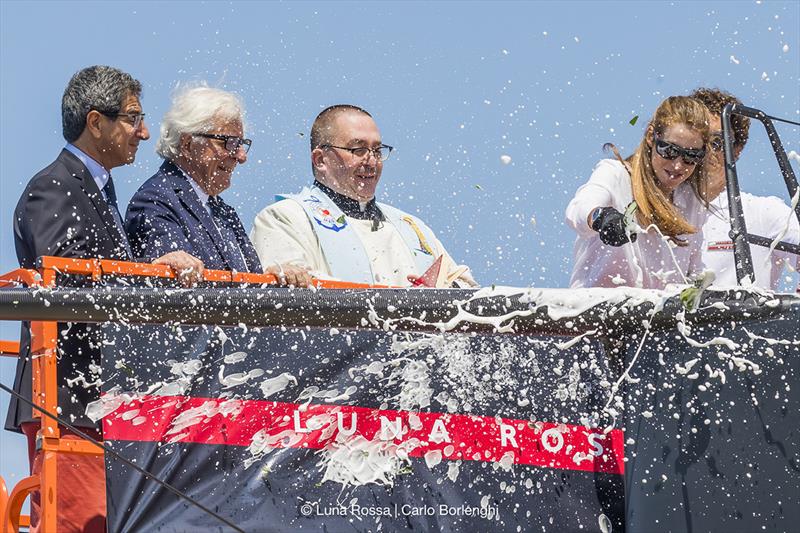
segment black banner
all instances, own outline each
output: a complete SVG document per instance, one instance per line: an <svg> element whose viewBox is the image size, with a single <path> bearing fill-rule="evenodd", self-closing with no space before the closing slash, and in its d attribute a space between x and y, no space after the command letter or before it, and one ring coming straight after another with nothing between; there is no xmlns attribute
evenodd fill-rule
<svg viewBox="0 0 800 533"><path fill-rule="evenodd" d="M631 374L641 381L627 385L625 418L626 448L627 529L631 531L677 531L712 532L797 531L800 521L800 306L796 305L775 319L751 320L745 312L739 320L703 324L684 335L673 330L650 332Z"/></svg>
<svg viewBox="0 0 800 533"><path fill-rule="evenodd" d="M116 450L247 531L547 530L580 531L701 531L723 522L729 531L757 524L773 531L786 530L798 512L797 415L798 306L789 300L747 302L721 294L706 299L707 311L694 314L650 291L620 291L550 291L522 291L494 296L490 306L468 292L436 331L407 331L425 323L425 312L405 320L395 306L363 305L361 327L256 327L108 325L103 364L104 397L89 409L94 418L103 417L105 440ZM108 521L110 531L226 530L218 521L107 457ZM741 502L746 493L767 499L771 486L786 496L771 496L768 506ZM361 295L338 294L351 316Z"/></svg>

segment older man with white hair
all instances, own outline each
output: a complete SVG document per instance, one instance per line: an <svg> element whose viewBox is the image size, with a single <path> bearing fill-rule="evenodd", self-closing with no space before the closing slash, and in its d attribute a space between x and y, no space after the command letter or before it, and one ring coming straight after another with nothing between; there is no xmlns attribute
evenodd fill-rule
<svg viewBox="0 0 800 533"><path fill-rule="evenodd" d="M163 119L156 150L165 160L157 173L143 184L131 200L126 215L125 228L135 255L145 257L156 256L172 250L184 250L201 260L205 268L258 273L262 272L262 266L237 214L219 195L230 187L232 173L238 164L245 164L252 141L244 137L244 109L241 101L235 94L216 88L199 86L183 89L176 93L172 106ZM311 280L307 271L297 267L273 265L266 270L277 274L283 283L298 286L307 286Z"/></svg>

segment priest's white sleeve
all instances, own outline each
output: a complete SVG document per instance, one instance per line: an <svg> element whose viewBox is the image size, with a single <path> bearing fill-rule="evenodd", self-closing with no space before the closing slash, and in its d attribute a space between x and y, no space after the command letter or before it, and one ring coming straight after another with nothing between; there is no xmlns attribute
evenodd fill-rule
<svg viewBox="0 0 800 533"><path fill-rule="evenodd" d="M250 236L260 260L265 269L276 264L289 264L308 268L314 276L331 277L316 235L309 219L302 207L293 200L285 199L266 207L255 217L253 229Z"/></svg>

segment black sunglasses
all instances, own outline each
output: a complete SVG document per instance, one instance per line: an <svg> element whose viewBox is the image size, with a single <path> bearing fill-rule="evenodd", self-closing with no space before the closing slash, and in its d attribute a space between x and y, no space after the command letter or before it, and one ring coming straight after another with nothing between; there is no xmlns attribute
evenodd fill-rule
<svg viewBox="0 0 800 533"><path fill-rule="evenodd" d="M236 136L216 134L200 133L195 133L191 135L222 141L223 141L225 149L232 154L236 154L241 146L244 150L245 154L248 153L253 141Z"/></svg>
<svg viewBox="0 0 800 533"><path fill-rule="evenodd" d="M674 160L680 156L687 165L695 165L701 163L705 156L706 152L704 148L694 149L684 148L669 142L659 139L654 133L654 139L655 149L658 155L664 159L669 160Z"/></svg>

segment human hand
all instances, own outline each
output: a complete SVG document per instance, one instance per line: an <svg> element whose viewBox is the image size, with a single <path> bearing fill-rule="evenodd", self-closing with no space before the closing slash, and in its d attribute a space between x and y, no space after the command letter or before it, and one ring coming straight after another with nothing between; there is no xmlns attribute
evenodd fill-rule
<svg viewBox="0 0 800 533"><path fill-rule="evenodd" d="M172 251L152 261L152 264L162 264L171 267L179 281L184 287L191 287L195 285L203 279L204 265L202 261L184 251Z"/></svg>
<svg viewBox="0 0 800 533"><path fill-rule="evenodd" d="M312 277L307 268L286 264L268 267L265 272L273 274L278 278L279 285L283 286L304 287L309 287L312 283Z"/></svg>
<svg viewBox="0 0 800 533"><path fill-rule="evenodd" d="M593 230L597 231L602 242L608 245L618 247L630 242L635 242L637 238L637 233L628 233L627 226L627 222L624 214L612 207L597 208L590 216L592 220L591 227Z"/></svg>

